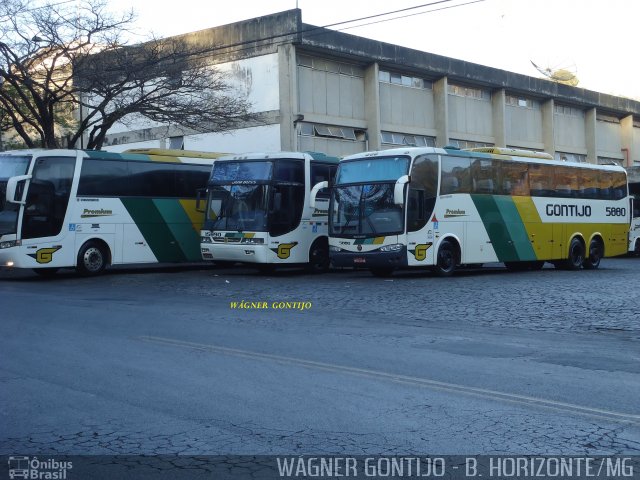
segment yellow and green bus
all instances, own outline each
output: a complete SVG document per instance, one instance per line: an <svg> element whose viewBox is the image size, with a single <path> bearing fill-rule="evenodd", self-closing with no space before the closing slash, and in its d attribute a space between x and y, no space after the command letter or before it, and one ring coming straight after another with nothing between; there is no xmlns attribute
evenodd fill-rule
<svg viewBox="0 0 640 480"><path fill-rule="evenodd" d="M197 191L205 188L214 160L221 154L153 149L122 153L74 150L22 150L0 153L0 267L30 268L40 274L51 274L62 268L72 267L84 274L99 274L109 265L167 262L202 262L200 247L200 230L204 221L204 214L196 210Z"/></svg>
<svg viewBox="0 0 640 480"><path fill-rule="evenodd" d="M388 276L396 269L410 267L429 267L442 276L450 276L459 266L501 262L511 270L540 269L546 261L565 269L596 269L604 256L615 256L627 253L630 213L626 173L622 167L555 161L550 154L506 148L489 148L462 150L451 148L402 148L351 155L341 160L331 191L329 210L329 241L331 262L336 267L365 267L375 275Z"/></svg>

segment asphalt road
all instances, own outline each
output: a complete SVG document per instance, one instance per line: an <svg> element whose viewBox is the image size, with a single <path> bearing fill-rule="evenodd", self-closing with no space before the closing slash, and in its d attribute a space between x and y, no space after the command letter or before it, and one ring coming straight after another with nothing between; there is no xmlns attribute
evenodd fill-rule
<svg viewBox="0 0 640 480"><path fill-rule="evenodd" d="M221 269L213 267L117 269L97 278L81 278L70 272L47 280L26 272L0 271L0 454L16 454L446 454L521 453L534 454L640 454L640 258L604 259L598 271L567 272L547 268L538 272L510 273L499 267L463 272L448 280L411 272L380 280L360 271L342 271L316 277L288 271L265 277L245 268ZM269 308L235 309L230 303L245 300ZM274 308L274 302L297 303L299 308Z"/></svg>

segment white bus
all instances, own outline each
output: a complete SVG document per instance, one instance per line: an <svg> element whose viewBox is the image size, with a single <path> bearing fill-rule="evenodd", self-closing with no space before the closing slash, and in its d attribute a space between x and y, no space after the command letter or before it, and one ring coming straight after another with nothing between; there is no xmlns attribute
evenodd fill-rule
<svg viewBox="0 0 640 480"><path fill-rule="evenodd" d="M640 256L640 167L631 167L628 169L629 181L629 191L631 198L631 207L632 215L629 238L629 253Z"/></svg>
<svg viewBox="0 0 640 480"><path fill-rule="evenodd" d="M30 268L42 275L54 273L60 268L71 267L86 275L101 273L107 265L165 262L200 262L199 233L205 216L196 211L196 190L206 187L213 161L220 154L153 149L121 154L101 151L59 150L24 150L0 153L0 267Z"/></svg>
<svg viewBox="0 0 640 480"><path fill-rule="evenodd" d="M396 268L428 266L441 276L450 276L459 265L502 262L510 269L539 269L548 261L562 269L597 268L603 256L626 254L630 219L626 176L624 168L554 161L549 154L502 148L489 148L468 150L431 148L402 148L354 155L342 158L331 192L329 211L330 257L335 266L366 267L379 276L390 275Z"/></svg>
<svg viewBox="0 0 640 480"><path fill-rule="evenodd" d="M205 225L201 233L202 258L210 261L254 264L262 270L269 270L276 266L289 265L305 265L310 271L325 271L329 265L327 230L328 191L317 192L317 205L313 209L309 203L311 185L329 180L335 173L340 159L319 153L280 152L276 153L256 153L222 157L215 162L208 187Z"/></svg>

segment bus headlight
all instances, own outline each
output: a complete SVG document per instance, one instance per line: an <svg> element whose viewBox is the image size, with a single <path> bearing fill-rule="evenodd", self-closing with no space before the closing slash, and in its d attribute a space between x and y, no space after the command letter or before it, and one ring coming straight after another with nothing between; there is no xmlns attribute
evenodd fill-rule
<svg viewBox="0 0 640 480"><path fill-rule="evenodd" d="M201 236L201 243L213 243L212 238L208 236Z"/></svg>
<svg viewBox="0 0 640 480"><path fill-rule="evenodd" d="M329 248L330 252L338 253L343 251L343 249L339 247L335 246L330 246Z"/></svg>
<svg viewBox="0 0 640 480"><path fill-rule="evenodd" d="M264 243L264 239L262 238L243 238L241 241L241 243L248 244L262 244Z"/></svg>
<svg viewBox="0 0 640 480"><path fill-rule="evenodd" d="M389 244L391 245L386 245L380 248L379 251L382 252L395 252L399 251L403 248L403 244Z"/></svg>
<svg viewBox="0 0 640 480"><path fill-rule="evenodd" d="M11 240L13 241L8 241L0 242L0 249L12 248L13 247L22 245L20 240Z"/></svg>

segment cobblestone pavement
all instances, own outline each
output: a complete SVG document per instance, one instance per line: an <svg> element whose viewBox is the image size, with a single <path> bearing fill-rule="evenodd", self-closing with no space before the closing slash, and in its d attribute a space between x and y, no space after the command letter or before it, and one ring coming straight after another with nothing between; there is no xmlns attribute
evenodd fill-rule
<svg viewBox="0 0 640 480"><path fill-rule="evenodd" d="M499 266L461 272L450 280L419 272L400 273L390 279L373 278L365 272L344 270L316 277L288 271L264 277L246 268L160 268L116 269L98 278L80 278L67 272L49 280L24 272L0 271L2 349L0 353L0 453L101 454L406 454L444 453L640 454L640 316L640 258L605 259L598 271L568 272L547 268L538 272L509 273ZM262 309L233 309L230 303L244 300L269 306ZM274 302L304 302L310 308L273 309Z"/></svg>

